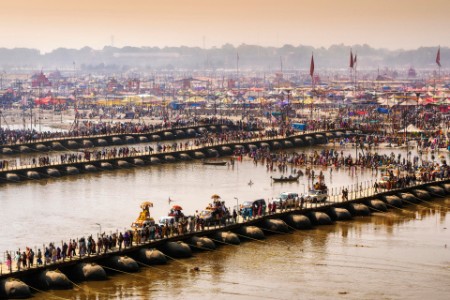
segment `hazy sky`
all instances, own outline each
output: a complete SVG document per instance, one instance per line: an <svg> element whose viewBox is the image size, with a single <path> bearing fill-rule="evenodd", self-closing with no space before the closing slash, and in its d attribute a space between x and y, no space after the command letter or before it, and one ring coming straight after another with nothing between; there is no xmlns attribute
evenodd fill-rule
<svg viewBox="0 0 450 300"><path fill-rule="evenodd" d="M204 47L221 46L227 42L237 46L242 43L268 46L281 46L285 44L320 46L342 43L350 45L367 43L372 46L393 49L410 49L422 46L450 46L450 0L121 0L0 0L0 47L31 47L47 52L59 47L76 48L87 46L99 49L112 44L117 47L130 46L195 46Z"/></svg>

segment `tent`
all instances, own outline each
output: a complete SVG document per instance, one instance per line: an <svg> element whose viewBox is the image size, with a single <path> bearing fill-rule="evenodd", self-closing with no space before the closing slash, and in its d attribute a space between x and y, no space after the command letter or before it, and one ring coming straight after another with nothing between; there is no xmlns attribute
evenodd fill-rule
<svg viewBox="0 0 450 300"><path fill-rule="evenodd" d="M423 132L424 131L418 128L412 124L409 124L406 128L406 130L404 129L397 131L400 133L404 133L405 131L411 133Z"/></svg>
<svg viewBox="0 0 450 300"><path fill-rule="evenodd" d="M199 104L204 103L207 101L202 97L196 96L192 96L194 97L191 97L184 102L189 103L194 103Z"/></svg>
<svg viewBox="0 0 450 300"><path fill-rule="evenodd" d="M54 98L50 96L48 97L36 99L34 101L35 104L40 105L50 105L61 104L65 104L67 100L59 98Z"/></svg>
<svg viewBox="0 0 450 300"><path fill-rule="evenodd" d="M387 114L389 113L389 109L380 107L376 109L378 110L377 111L378 113Z"/></svg>
<svg viewBox="0 0 450 300"><path fill-rule="evenodd" d="M408 99L399 104L401 106L413 106L418 104L417 101L410 99Z"/></svg>

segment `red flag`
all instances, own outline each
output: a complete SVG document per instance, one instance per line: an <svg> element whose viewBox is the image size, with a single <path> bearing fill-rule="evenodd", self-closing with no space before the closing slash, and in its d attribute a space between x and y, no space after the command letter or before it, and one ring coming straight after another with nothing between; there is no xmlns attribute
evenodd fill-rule
<svg viewBox="0 0 450 300"><path fill-rule="evenodd" d="M440 47L439 47L436 58L436 62L439 67L441 67L440 60Z"/></svg>
<svg viewBox="0 0 450 300"><path fill-rule="evenodd" d="M310 69L310 76L312 77L314 74L314 61L313 54L311 58Z"/></svg>
<svg viewBox="0 0 450 300"><path fill-rule="evenodd" d="M354 61L352 51L351 49L350 56L350 68L353 68L354 66Z"/></svg>

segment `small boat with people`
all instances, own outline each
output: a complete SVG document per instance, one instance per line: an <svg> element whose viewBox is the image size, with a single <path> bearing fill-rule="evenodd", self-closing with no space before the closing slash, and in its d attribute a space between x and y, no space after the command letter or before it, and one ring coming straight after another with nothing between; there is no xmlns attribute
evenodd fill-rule
<svg viewBox="0 0 450 300"><path fill-rule="evenodd" d="M271 177L274 183L275 182L295 182L299 180L300 174L298 174L294 176L292 175L290 175L286 177L282 175L282 176L277 178L275 177Z"/></svg>
<svg viewBox="0 0 450 300"><path fill-rule="evenodd" d="M227 165L227 162L225 161L203 161L202 164L205 165L221 166L223 166Z"/></svg>

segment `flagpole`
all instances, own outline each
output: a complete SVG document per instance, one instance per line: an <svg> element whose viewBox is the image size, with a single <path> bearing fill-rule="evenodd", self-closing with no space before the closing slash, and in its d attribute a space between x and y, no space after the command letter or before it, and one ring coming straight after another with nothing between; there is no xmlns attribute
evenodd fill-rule
<svg viewBox="0 0 450 300"><path fill-rule="evenodd" d="M239 55L237 51L236 56L236 61L237 79L238 99L240 98L240 87L239 70ZM245 101L243 101L243 107L242 120L244 119L245 111Z"/></svg>
<svg viewBox="0 0 450 300"><path fill-rule="evenodd" d="M313 94L314 88L314 67L315 69L314 62L313 54L312 52L310 67L311 85L312 89L311 93L312 97L311 104L311 112L310 110L311 116L311 120L313 117L313 102L314 92Z"/></svg>
<svg viewBox="0 0 450 300"><path fill-rule="evenodd" d="M438 77L439 75L438 79L440 80L441 75L441 71L440 56L440 45L439 47L439 66Z"/></svg>
<svg viewBox="0 0 450 300"><path fill-rule="evenodd" d="M350 71L350 82L353 86L353 88L355 84L354 83L354 64L352 50L351 48L350 55L349 67Z"/></svg>
<svg viewBox="0 0 450 300"><path fill-rule="evenodd" d="M311 84L312 90L314 90L314 68L315 68L314 64L313 53L312 54L310 68Z"/></svg>
<svg viewBox="0 0 450 300"><path fill-rule="evenodd" d="M441 75L441 67L439 64L438 71L438 81L440 81Z"/></svg>
<svg viewBox="0 0 450 300"><path fill-rule="evenodd" d="M236 62L237 77L238 85L238 90L239 88L239 55L237 51Z"/></svg>
<svg viewBox="0 0 450 300"><path fill-rule="evenodd" d="M283 63L281 55L280 57L280 71L282 75L283 73Z"/></svg>
<svg viewBox="0 0 450 300"><path fill-rule="evenodd" d="M356 59L357 55L355 52L354 61L354 74L355 88L355 92L357 89L357 61Z"/></svg>

